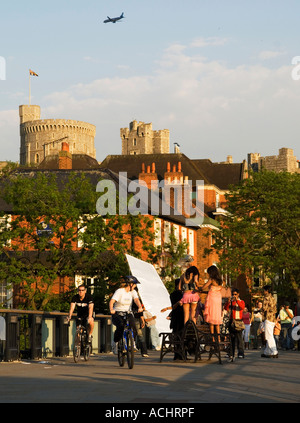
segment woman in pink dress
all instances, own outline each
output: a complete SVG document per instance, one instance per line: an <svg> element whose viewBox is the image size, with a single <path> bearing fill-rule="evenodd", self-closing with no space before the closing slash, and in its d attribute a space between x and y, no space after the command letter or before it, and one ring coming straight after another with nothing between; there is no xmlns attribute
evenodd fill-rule
<svg viewBox="0 0 300 423"><path fill-rule="evenodd" d="M204 317L205 321L210 324L210 332L214 335L215 329L219 337L219 343L220 341L220 326L222 323L222 297L230 296L230 290L227 290L222 286L223 282L219 271L217 267L213 265L208 268L207 271L209 278L208 282L202 287L203 292L209 288L209 289L205 304Z"/></svg>

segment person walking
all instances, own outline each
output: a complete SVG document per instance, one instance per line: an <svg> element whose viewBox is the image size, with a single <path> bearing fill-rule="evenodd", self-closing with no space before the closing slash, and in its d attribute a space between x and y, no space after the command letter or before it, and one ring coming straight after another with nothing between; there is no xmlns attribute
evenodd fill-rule
<svg viewBox="0 0 300 423"><path fill-rule="evenodd" d="M260 357L267 358L278 358L278 352L274 336L274 331L276 320L276 314L277 310L276 301L274 297L271 292L271 287L271 285L264 286L264 297L262 306L264 326L264 330L266 343L266 346L263 353Z"/></svg>
<svg viewBox="0 0 300 423"><path fill-rule="evenodd" d="M244 345L245 349L249 349L250 330L251 326L251 315L249 311L248 306L246 306L243 311L242 317L243 323L244 321L245 328L243 332Z"/></svg>

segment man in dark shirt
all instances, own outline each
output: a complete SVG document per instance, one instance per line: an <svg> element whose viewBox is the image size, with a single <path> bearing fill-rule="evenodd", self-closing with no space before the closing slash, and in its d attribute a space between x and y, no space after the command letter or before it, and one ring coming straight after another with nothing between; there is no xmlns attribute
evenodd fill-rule
<svg viewBox="0 0 300 423"><path fill-rule="evenodd" d="M94 303L93 299L91 295L87 293L86 287L83 285L78 286L78 294L74 295L72 299L69 312L68 319L70 321L76 306L77 308L77 317L83 320L83 324L87 324L89 339L90 343L92 340L92 335L94 327L94 320L93 316L94 308ZM78 321L75 322L78 324Z"/></svg>

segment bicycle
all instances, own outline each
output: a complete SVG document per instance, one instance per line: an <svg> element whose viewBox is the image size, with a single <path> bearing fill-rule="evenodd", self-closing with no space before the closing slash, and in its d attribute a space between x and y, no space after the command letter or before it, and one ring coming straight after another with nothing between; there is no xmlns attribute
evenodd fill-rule
<svg viewBox="0 0 300 423"><path fill-rule="evenodd" d="M127 356L127 360L128 368L132 369L134 365L134 339L133 332L130 326L129 319L129 314L125 312L122 316L125 322L125 326L123 331L123 335L121 339L118 343L118 351L117 349L118 357L118 361L120 366L123 367L125 363L125 355Z"/></svg>
<svg viewBox="0 0 300 423"><path fill-rule="evenodd" d="M87 361L89 360L91 352L91 344L89 343L88 334L87 328L84 322L86 319L79 318L77 319L78 325L76 331L73 351L73 355L75 363L77 363L83 353L84 360Z"/></svg>

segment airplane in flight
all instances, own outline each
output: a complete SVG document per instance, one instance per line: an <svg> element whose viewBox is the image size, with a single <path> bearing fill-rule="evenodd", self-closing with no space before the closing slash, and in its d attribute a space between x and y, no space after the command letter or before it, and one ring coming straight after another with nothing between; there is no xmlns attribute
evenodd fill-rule
<svg viewBox="0 0 300 423"><path fill-rule="evenodd" d="M108 16L106 17L109 19L105 20L104 19L104 23L117 23L115 22L119 21L124 18L124 13L122 13L119 17L111 18Z"/></svg>

